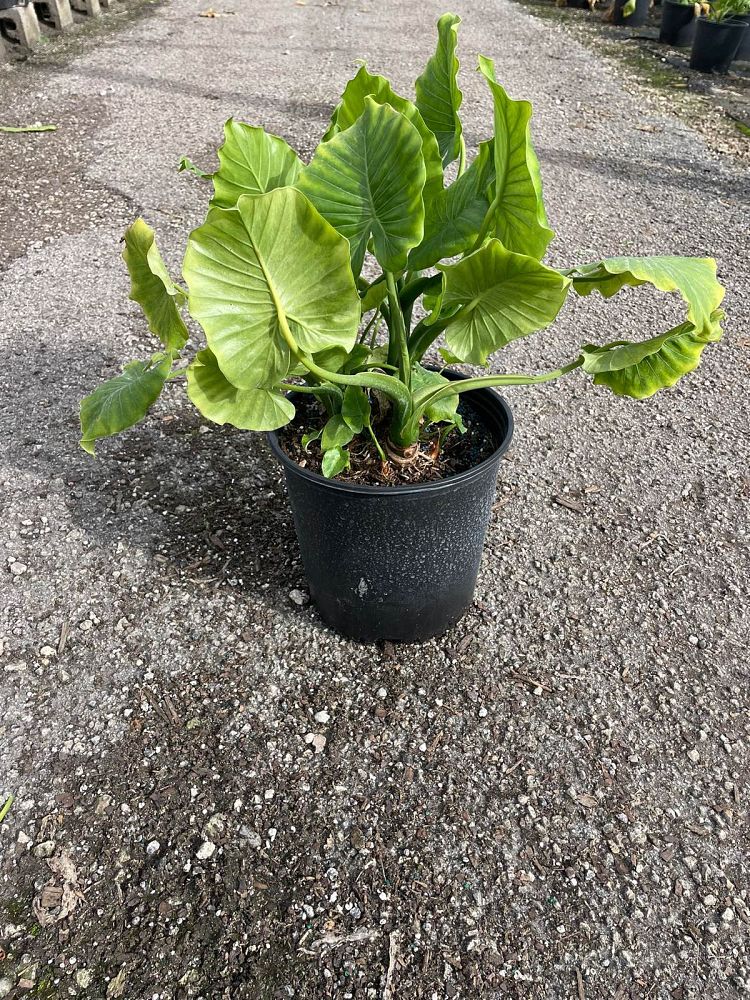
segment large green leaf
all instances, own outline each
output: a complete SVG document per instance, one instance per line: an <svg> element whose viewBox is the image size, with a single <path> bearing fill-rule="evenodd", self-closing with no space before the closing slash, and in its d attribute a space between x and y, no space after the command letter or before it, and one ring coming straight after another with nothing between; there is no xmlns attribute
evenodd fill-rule
<svg viewBox="0 0 750 1000"><path fill-rule="evenodd" d="M677 291L688 305L687 319L700 331L711 328L713 322L712 315L723 299L724 289L717 280L715 260L708 258L687 258L668 256L654 257L623 257L607 259L563 272L572 279L574 289L582 296L598 290L605 298L613 296L625 285L636 286L648 283L662 291Z"/></svg>
<svg viewBox="0 0 750 1000"><path fill-rule="evenodd" d="M333 227L350 241L353 274L359 275L371 234L374 253L383 270L395 271L405 269L408 251L422 240L424 220L422 197L425 175L420 136L406 118L386 104L378 104L368 96L362 114L351 127L319 145L311 162L300 175L297 185Z"/></svg>
<svg viewBox="0 0 750 1000"><path fill-rule="evenodd" d="M464 252L472 247L478 236L490 205L489 189L494 180L493 141L480 143L478 154L468 169L450 186L441 190L426 215L423 241L409 254L408 265L411 270L425 270L441 260Z"/></svg>
<svg viewBox="0 0 750 1000"><path fill-rule="evenodd" d="M224 125L224 142L218 151L220 167L213 176L214 194L212 205L219 207L233 207L242 194L261 194L280 187L294 184L302 165L297 155L284 140L257 127L230 119Z"/></svg>
<svg viewBox="0 0 750 1000"><path fill-rule="evenodd" d="M426 124L419 111L413 103L394 93L387 79L381 76L371 75L363 65L347 85L337 106L334 110L329 128L322 141L327 141L339 132L348 129L365 112L365 98L370 97L378 104L386 104L406 117L419 133L422 140L422 153L426 174L423 197L426 208L443 187L442 161L436 137Z"/></svg>
<svg viewBox="0 0 750 1000"><path fill-rule="evenodd" d="M198 410L208 419L218 424L230 424L241 429L259 431L274 430L286 424L294 417L295 407L286 395L275 390L263 388L239 389L228 381L219 367L216 358L208 348L198 353L187 370L187 394Z"/></svg>
<svg viewBox="0 0 750 1000"><path fill-rule="evenodd" d="M100 385L95 391L82 400L80 408L81 437L80 444L91 455L95 455L95 443L98 439L113 435L136 424L142 420L161 392L171 367L172 355L155 355L149 362L133 361L126 364L121 374Z"/></svg>
<svg viewBox="0 0 750 1000"><path fill-rule="evenodd" d="M541 259L554 235L548 227L543 201L539 165L530 138L530 121L532 110L530 103L510 99L501 85L495 81L493 60L479 56L479 69L486 78L493 97L495 139L494 143L496 207L494 211L490 230L508 249Z"/></svg>
<svg viewBox="0 0 750 1000"><path fill-rule="evenodd" d="M719 310L712 315L708 327L698 332L689 321L642 343L618 342L600 347L587 345L582 348L584 370L594 375L594 384L606 385L616 394L639 399L650 397L660 389L674 385L681 377L698 366L701 354L706 345L721 339L722 333L719 322L723 314Z"/></svg>
<svg viewBox="0 0 750 1000"><path fill-rule="evenodd" d="M349 262L349 246L299 191L288 186L260 195L242 195L234 209L211 209L205 223L190 235L183 269L190 293L189 310L204 329L208 343L227 379L239 388L272 387L289 372L291 361L285 331L286 327L304 352L313 353L338 344L348 350L354 346L360 315L360 304Z"/></svg>
<svg viewBox="0 0 750 1000"><path fill-rule="evenodd" d="M416 81L416 105L426 124L436 137L444 167L460 156L462 127L458 113L462 100L462 94L457 84L459 63L455 53L457 44L457 27L461 20L456 14L445 13L438 21L438 41L436 51L428 62L424 72Z"/></svg>
<svg viewBox="0 0 750 1000"><path fill-rule="evenodd" d="M154 231L142 218L138 218L124 233L125 247L122 254L131 278L130 298L141 306L152 333L157 336L167 350L179 351L187 341L188 332L180 314L180 308L185 302L184 292L176 286L170 277L155 242Z"/></svg>
<svg viewBox="0 0 750 1000"><path fill-rule="evenodd" d="M466 363L485 364L489 355L512 341L549 325L556 317L565 299L570 281L558 272L543 265L533 257L514 253L508 250L495 238L476 251L453 265L440 266L444 279L441 312L460 307L445 329L447 347Z"/></svg>

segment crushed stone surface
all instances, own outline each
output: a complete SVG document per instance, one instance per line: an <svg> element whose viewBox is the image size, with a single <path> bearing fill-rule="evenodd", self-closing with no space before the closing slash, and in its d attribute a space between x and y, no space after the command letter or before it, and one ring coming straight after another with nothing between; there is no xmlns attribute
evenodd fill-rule
<svg viewBox="0 0 750 1000"><path fill-rule="evenodd" d="M21 998L441 1000L733 1000L750 992L748 857L748 550L750 357L747 174L678 118L640 101L610 62L506 0L460 2L465 132L472 152L492 127L489 100L473 67L477 50L493 57L510 95L530 98L558 266L619 254L680 253L716 256L727 289L727 336L679 386L647 402L622 401L574 376L559 384L510 392L517 433L503 466L474 608L450 634L418 647L351 644L324 628L310 603L279 471L260 437L203 425L175 386L144 426L101 446L94 462L77 447L77 402L97 381L152 350L118 258L122 231L139 212L155 227L168 264L177 269L188 228L200 221L206 189L175 169L182 153L210 170L224 120L233 114L282 135L309 158L342 86L363 58L406 93L432 50L438 2L230 3L205 19L206 0L175 0L86 42L62 62L0 66L2 120L59 121L58 132L0 137L0 162L10 179L0 202L0 512L0 800L16 798L0 829L0 997ZM680 303L635 288L611 300L571 300L554 329L512 346L497 367L541 371L571 358L581 343L650 336L675 320Z"/></svg>

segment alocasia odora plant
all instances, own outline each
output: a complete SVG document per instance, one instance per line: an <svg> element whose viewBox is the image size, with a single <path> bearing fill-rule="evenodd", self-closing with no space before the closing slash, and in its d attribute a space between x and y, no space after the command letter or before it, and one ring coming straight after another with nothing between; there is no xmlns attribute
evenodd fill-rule
<svg viewBox="0 0 750 1000"><path fill-rule="evenodd" d="M478 67L488 86L494 110L494 132L468 164L459 112L462 99L457 80L457 16L447 13L438 20L438 47L417 82L414 102L396 94L386 79L362 67L348 84L310 163L304 165L285 141L259 128L229 120L215 173L206 175L184 159L181 167L213 181L213 194L205 222L190 234L182 268L186 290L170 278L147 225L140 219L126 232L124 256L132 281L131 297L140 304L162 350L146 361L134 361L82 402L82 447L93 453L95 441L141 420L168 381L186 375L188 397L208 420L256 431L280 428L295 416L289 390L315 395L329 417L319 436L325 476L335 476L349 465L347 446L356 435L370 435L382 458L407 463L421 436L462 423L457 411L458 394L479 387L545 383L580 368L618 395L646 398L696 367L706 344L720 339L722 289L711 259L668 257L617 257L559 270L540 263L553 236L545 215L538 162L530 138L531 105L510 98L496 80L492 60L480 57ZM687 307L684 323L637 343L618 340L602 345L584 344L562 368L540 374L489 373L455 382L421 364L425 353L442 333L444 362L480 366L508 343L550 326L570 292L611 297L623 287L643 284L681 295ZM188 338L183 309L203 328L207 344L186 366L181 361ZM376 399L378 420L370 419Z"/></svg>

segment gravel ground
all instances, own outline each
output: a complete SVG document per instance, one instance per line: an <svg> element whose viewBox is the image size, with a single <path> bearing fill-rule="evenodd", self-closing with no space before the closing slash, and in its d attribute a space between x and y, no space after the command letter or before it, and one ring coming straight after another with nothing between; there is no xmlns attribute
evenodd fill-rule
<svg viewBox="0 0 750 1000"><path fill-rule="evenodd" d="M118 256L120 233L139 211L155 226L170 264L178 264L185 231L201 217L202 188L173 170L182 153L207 166L223 121L232 113L281 133L307 157L360 56L406 89L432 48L438 4L269 2L217 18L197 18L206 0L179 0L85 41L66 56L12 67L3 74L2 119L58 121L58 133L0 137L2 168L9 178L0 207L0 391L2 395L0 587L0 792L17 797L0 830L0 997L255 998L722 1000L750 992L748 838L748 375L750 367L747 175L619 76L615 66L507 0L461 3L466 131L471 145L488 134L489 102L471 63L477 49L493 57L511 94L532 98L557 264L583 262L603 254L677 252L715 254L727 287L728 333L695 374L651 402L620 401L574 376L567 384L512 392L517 434L502 471L475 607L450 635L418 647L368 647L341 640L289 594L306 588L280 477L259 437L204 426L175 391L147 425L102 447L95 463L76 447L76 400L122 361L149 350ZM572 301L554 331L512 347L507 364L542 368L567 358L581 342L647 335L676 316L676 305L638 288L611 301Z"/></svg>

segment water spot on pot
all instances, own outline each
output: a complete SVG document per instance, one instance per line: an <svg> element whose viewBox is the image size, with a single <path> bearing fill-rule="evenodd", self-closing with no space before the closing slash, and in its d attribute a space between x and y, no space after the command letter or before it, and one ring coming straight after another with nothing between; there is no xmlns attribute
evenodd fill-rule
<svg viewBox="0 0 750 1000"><path fill-rule="evenodd" d="M368 592L369 588L366 580L362 576L356 589L356 592L361 599L364 599Z"/></svg>

